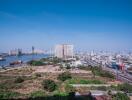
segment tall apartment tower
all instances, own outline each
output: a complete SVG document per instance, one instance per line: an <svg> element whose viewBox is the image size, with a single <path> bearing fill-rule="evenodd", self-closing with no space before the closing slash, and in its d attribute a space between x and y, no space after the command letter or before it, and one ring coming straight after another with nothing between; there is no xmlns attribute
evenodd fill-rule
<svg viewBox="0 0 132 100"><path fill-rule="evenodd" d="M73 45L65 44L59 44L61 45L56 45L55 48L55 57L66 59L73 58L74 53L73 50Z"/></svg>

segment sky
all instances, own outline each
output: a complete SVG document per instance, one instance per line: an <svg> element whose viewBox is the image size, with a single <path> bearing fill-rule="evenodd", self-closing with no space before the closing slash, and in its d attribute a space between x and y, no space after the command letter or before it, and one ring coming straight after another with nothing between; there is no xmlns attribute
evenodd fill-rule
<svg viewBox="0 0 132 100"><path fill-rule="evenodd" d="M57 44L73 44L76 50L98 50L117 51L128 50L132 51L132 0L0 0L0 52L6 52L12 49L18 48L22 48L24 50L30 50L32 46L38 49L48 49L52 48Z"/></svg>

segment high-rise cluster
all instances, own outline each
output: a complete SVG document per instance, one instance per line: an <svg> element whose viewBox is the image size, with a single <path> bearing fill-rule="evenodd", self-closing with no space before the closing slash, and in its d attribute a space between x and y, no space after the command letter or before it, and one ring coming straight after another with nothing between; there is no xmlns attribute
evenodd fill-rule
<svg viewBox="0 0 132 100"><path fill-rule="evenodd" d="M62 59L66 59L73 58L74 53L73 50L73 45L67 44L58 44L60 45L56 45L55 48L55 57L62 58Z"/></svg>

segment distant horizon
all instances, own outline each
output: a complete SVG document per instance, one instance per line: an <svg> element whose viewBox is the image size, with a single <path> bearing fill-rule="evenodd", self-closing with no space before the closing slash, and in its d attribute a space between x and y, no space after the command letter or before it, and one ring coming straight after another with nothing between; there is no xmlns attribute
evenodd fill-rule
<svg viewBox="0 0 132 100"><path fill-rule="evenodd" d="M81 0L74 1L74 0L47 0L9 0L0 0L0 52L8 52L11 50L20 48L26 51L31 50L32 45L37 49L41 49L46 50L53 49L56 44L61 44L65 43L68 44L72 44L75 46L75 50L84 51L93 51L91 50L100 51L111 51L115 52L128 51L132 51L132 44L131 46L132 40L132 0L89 0L85 1Z"/></svg>
<svg viewBox="0 0 132 100"><path fill-rule="evenodd" d="M84 50L83 48L81 49L74 47L74 53L81 52L87 52L88 53L93 52L97 53L102 52L107 53L105 52L110 53L132 53L132 50L124 50L126 49L122 50L108 50L96 49L92 49L88 48L90 49L86 49ZM16 48L7 50L3 51L0 51L0 53L8 53L13 50L16 50L21 49L23 53L31 53L32 52L32 48L25 48L27 49L23 48ZM53 53L55 49L54 47L46 49L47 48L43 49L45 48L36 48L35 46L35 50L37 51L41 50L39 51L43 51L43 53L50 52L52 52Z"/></svg>

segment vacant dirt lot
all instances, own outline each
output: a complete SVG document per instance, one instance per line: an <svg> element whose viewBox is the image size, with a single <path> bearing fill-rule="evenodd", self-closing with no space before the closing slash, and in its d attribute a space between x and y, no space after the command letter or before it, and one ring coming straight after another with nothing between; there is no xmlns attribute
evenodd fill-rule
<svg viewBox="0 0 132 100"><path fill-rule="evenodd" d="M60 67L59 66L47 65L45 66L29 66L20 68L12 69L7 70L0 72L0 91L7 90L18 92L22 94L29 94L35 91L42 90L43 90L41 84L44 79L51 79L55 81L55 82L59 84L62 83L58 80L57 79L58 74L63 72L67 71L71 72L72 76L72 77L79 78L87 80L93 79L93 75L92 75L91 71L82 70L78 69L60 69ZM20 83L14 83L14 80L18 77L22 77L24 78L24 82ZM94 79L105 81L105 82L109 82L110 80L110 79L102 77L100 77L96 76ZM60 84L60 88L63 90L64 90L64 86L63 85L61 86ZM36 74L41 74L41 76L37 76Z"/></svg>
<svg viewBox="0 0 132 100"><path fill-rule="evenodd" d="M44 73L61 73L67 70L60 69L59 66L48 65L46 66L39 66L35 69L34 73L39 73L37 72ZM77 69L70 69L69 71L72 73L78 73L82 74L80 73L86 74L90 74L91 72L92 71L88 71Z"/></svg>

